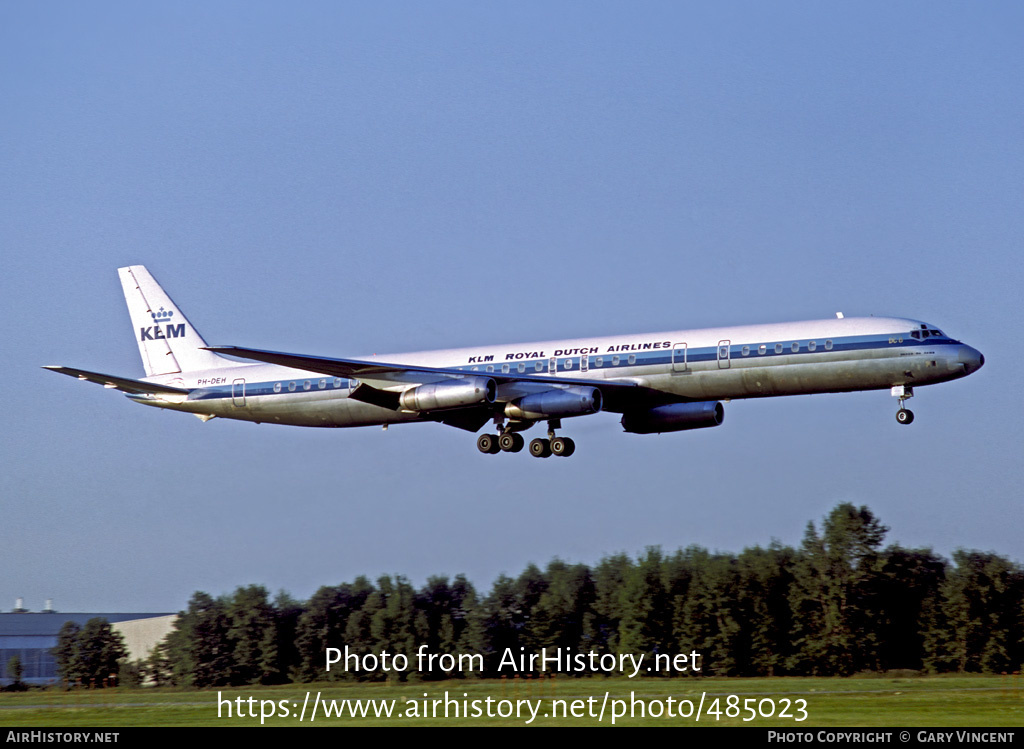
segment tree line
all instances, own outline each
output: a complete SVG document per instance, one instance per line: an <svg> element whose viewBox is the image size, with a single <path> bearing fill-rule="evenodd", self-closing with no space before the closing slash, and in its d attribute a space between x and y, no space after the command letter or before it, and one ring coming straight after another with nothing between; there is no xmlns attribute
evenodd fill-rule
<svg viewBox="0 0 1024 749"><path fill-rule="evenodd" d="M516 577L500 576L484 596L464 577L432 577L418 590L404 576L358 577L351 582L321 588L303 603L282 592L272 599L265 588L254 584L218 598L197 591L169 635L140 668L156 683L200 687L351 679L495 677L505 648L517 654L564 647L574 652L646 655L649 664L657 653L702 653L702 675L749 676L794 675L848 675L864 671L1013 672L1024 665L1024 568L994 553L958 550L949 561L928 550L881 545L888 530L867 507L841 503L818 526L810 522L798 549L776 543L728 555L693 546L668 554L653 546L636 558L621 554L605 557L595 566L552 560L543 570L531 564ZM433 654L482 654L474 671L443 671L438 660L429 670L404 672L325 670L327 648L345 648L356 654L404 654L412 664L420 647Z"/></svg>

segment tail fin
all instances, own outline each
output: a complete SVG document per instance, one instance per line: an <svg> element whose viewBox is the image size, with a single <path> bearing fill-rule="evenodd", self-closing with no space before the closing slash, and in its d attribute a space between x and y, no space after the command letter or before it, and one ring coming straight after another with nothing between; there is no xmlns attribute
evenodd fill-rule
<svg viewBox="0 0 1024 749"><path fill-rule="evenodd" d="M128 308L147 376L160 375L230 366L235 363L203 349L207 344L180 310L143 265L122 268L118 270Z"/></svg>

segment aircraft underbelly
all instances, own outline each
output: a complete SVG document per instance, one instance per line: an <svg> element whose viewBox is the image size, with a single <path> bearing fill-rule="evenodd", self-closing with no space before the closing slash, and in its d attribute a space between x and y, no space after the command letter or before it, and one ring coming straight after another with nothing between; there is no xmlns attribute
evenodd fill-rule
<svg viewBox="0 0 1024 749"><path fill-rule="evenodd" d="M378 406L346 398L338 398L297 402L282 401L273 397L249 399L254 402L250 409L249 420L271 423L302 426L339 427L352 427L404 422L418 420L417 415L398 412Z"/></svg>
<svg viewBox="0 0 1024 749"><path fill-rule="evenodd" d="M697 400L762 397L880 389L886 389L895 384L926 384L960 377L961 366L947 365L947 360L922 357L898 357L887 356L850 360L819 361L797 363L785 361L785 357L773 358L770 365L762 366L734 360L730 369L696 369L684 374L675 374L651 379L651 385L686 398Z"/></svg>
<svg viewBox="0 0 1024 749"><path fill-rule="evenodd" d="M405 422L419 420L417 415L398 412L331 393L311 393L307 395L298 393L287 396L247 396L241 406L239 400L231 397L207 398L187 401L183 403L171 403L155 399L149 400L134 399L144 404L202 415L261 423L314 427L352 427Z"/></svg>

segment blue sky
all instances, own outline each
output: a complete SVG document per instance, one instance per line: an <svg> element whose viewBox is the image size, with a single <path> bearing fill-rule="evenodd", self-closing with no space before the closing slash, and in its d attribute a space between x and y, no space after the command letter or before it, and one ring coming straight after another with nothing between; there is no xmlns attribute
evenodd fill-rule
<svg viewBox="0 0 1024 749"><path fill-rule="evenodd" d="M701 545L730 552L776 539L792 545L837 502L867 503L891 530L887 540L949 554L957 547L991 550L1023 561L1020 298L1024 147L1023 6L1013 3L335 3L7 3L0 5L0 290L5 301L0 496L0 608L53 600L58 610L173 611L199 588L216 595L253 582L301 596L359 575L404 574L420 585L428 575L465 573L480 587L554 557L595 564L604 554ZM612 413L565 423L579 448L571 461L478 455L472 435L437 425L320 431L213 421L138 407L117 394L38 369L55 363L130 376L143 374L115 270L126 264L146 264L211 343L343 356L499 343L875 313L924 319L983 351L987 366L971 378L918 390L912 427L900 427L888 392L731 402L722 428L663 436L624 435Z"/></svg>

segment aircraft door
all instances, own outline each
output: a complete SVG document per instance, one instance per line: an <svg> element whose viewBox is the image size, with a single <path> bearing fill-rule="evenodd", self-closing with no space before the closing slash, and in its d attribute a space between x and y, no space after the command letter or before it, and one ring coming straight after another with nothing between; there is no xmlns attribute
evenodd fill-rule
<svg viewBox="0 0 1024 749"><path fill-rule="evenodd" d="M730 340L721 340L719 342L717 351L718 365L718 369L725 369L730 367Z"/></svg>
<svg viewBox="0 0 1024 749"><path fill-rule="evenodd" d="M245 380L240 378L234 380L232 384L232 400L233 406L240 407L245 407Z"/></svg>
<svg viewBox="0 0 1024 749"><path fill-rule="evenodd" d="M676 343L673 348L672 357L672 372L687 372L687 343Z"/></svg>

